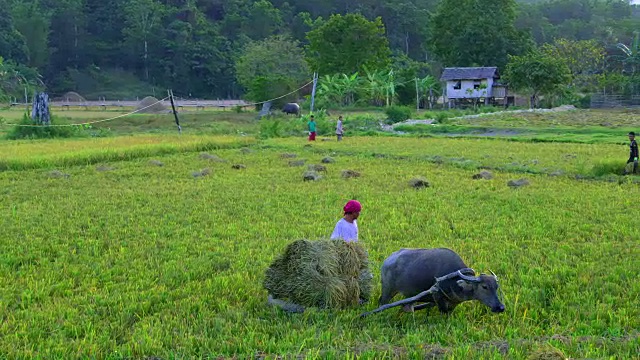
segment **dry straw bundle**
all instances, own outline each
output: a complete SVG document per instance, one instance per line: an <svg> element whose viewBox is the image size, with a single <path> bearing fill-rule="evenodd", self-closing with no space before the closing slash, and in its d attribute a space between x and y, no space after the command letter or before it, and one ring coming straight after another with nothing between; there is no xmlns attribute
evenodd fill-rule
<svg viewBox="0 0 640 360"><path fill-rule="evenodd" d="M316 241L298 240L289 245L283 254L275 260L267 270L263 286L269 293L271 297L303 307L313 307L341 309L356 305L363 301L368 301L372 287L372 277L368 267L368 256L364 248L359 243L349 243L339 240L320 240Z"/></svg>

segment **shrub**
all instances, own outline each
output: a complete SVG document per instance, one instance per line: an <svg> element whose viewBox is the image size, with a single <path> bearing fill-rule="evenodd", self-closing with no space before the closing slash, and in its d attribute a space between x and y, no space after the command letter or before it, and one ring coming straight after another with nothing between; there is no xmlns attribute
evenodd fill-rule
<svg viewBox="0 0 640 360"><path fill-rule="evenodd" d="M411 117L412 113L412 109L407 107L397 106L391 106L384 110L387 116L387 123L392 124L400 122L407 120Z"/></svg>
<svg viewBox="0 0 640 360"><path fill-rule="evenodd" d="M8 140L27 139L60 138L82 137L86 136L81 126L49 126L45 125L29 126L24 125L34 125L34 123L28 115L24 113L22 120L8 132L6 136ZM51 123L57 125L63 125L57 118L53 117L52 116Z"/></svg>
<svg viewBox="0 0 640 360"><path fill-rule="evenodd" d="M435 117L435 121L439 124L446 124L448 121L449 116L448 116L446 112L438 112Z"/></svg>
<svg viewBox="0 0 640 360"><path fill-rule="evenodd" d="M576 101L574 101L573 105L581 109L586 109L590 108L591 104L591 95L590 94L583 96L579 97Z"/></svg>
<svg viewBox="0 0 640 360"><path fill-rule="evenodd" d="M596 163L593 167L591 171L592 175L596 176L615 175L622 175L625 170L625 164L621 162L610 161L608 162L604 162Z"/></svg>
<svg viewBox="0 0 640 360"><path fill-rule="evenodd" d="M275 119L264 118L260 120L260 125L259 138L264 139L282 137L283 135L283 128L282 124L283 120Z"/></svg>

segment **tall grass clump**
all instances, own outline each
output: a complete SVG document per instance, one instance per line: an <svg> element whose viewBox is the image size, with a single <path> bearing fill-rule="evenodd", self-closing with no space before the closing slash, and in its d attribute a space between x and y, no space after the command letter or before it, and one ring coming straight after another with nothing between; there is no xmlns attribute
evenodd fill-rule
<svg viewBox="0 0 640 360"><path fill-rule="evenodd" d="M280 138L295 136L301 136L308 133L308 123L310 119L310 115L303 115L305 116L295 118L284 116L266 118L260 119L259 139ZM318 136L333 134L334 124L329 120L325 110L313 113L316 124L316 131Z"/></svg>
<svg viewBox="0 0 640 360"><path fill-rule="evenodd" d="M595 176L618 175L623 175L625 170L625 164L619 161L607 161L605 162L599 162L595 164L591 170L591 174Z"/></svg>
<svg viewBox="0 0 640 360"><path fill-rule="evenodd" d="M10 140L27 139L42 139L61 138L84 137L89 136L83 130L81 126L62 126L40 125L35 125L28 115L24 113L22 120L7 133L6 138ZM52 123L56 122L56 125L65 125L56 117L52 117Z"/></svg>

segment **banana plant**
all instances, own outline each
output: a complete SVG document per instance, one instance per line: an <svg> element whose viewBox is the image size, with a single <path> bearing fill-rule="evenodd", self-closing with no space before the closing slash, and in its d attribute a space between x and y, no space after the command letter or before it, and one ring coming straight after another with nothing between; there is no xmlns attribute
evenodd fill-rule
<svg viewBox="0 0 640 360"><path fill-rule="evenodd" d="M384 71L374 71L369 69L365 67L365 72L366 76L365 80L368 98L375 105L380 106L383 104L385 96L385 88L384 84L385 82L384 75Z"/></svg>
<svg viewBox="0 0 640 360"><path fill-rule="evenodd" d="M390 70L388 74L386 75L385 80L386 106L388 107L393 104L393 100L395 97L396 92L395 91L397 84L395 79L393 70Z"/></svg>
<svg viewBox="0 0 640 360"><path fill-rule="evenodd" d="M342 100L344 105L351 105L355 103L356 95L361 81L360 80L358 71L350 76L343 74L339 82L343 95L344 96Z"/></svg>
<svg viewBox="0 0 640 360"><path fill-rule="evenodd" d="M325 75L320 79L319 84L317 91L317 96L330 103L337 104L342 104L344 97L344 90L342 82L340 76L337 74L333 75Z"/></svg>
<svg viewBox="0 0 640 360"><path fill-rule="evenodd" d="M418 87L424 92L420 99L427 99L428 105L431 110L435 101L437 97L434 93L438 92L440 85L436 78L432 76L428 75L423 78L418 80Z"/></svg>
<svg viewBox="0 0 640 360"><path fill-rule="evenodd" d="M634 34L634 38L629 47L622 43L616 44L616 47L624 53L622 61L623 65L630 65L632 72L632 76L635 75L637 68L638 64L640 64L640 33L636 31Z"/></svg>

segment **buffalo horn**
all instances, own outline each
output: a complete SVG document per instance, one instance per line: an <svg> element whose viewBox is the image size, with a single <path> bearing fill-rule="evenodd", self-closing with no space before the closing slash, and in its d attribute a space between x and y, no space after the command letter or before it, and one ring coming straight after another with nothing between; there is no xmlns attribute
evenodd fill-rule
<svg viewBox="0 0 640 360"><path fill-rule="evenodd" d="M459 273L468 273L475 274L474 270L470 268L463 268L456 271L446 275L440 277L436 277L435 279L438 283L439 282L453 278L459 276Z"/></svg>
<svg viewBox="0 0 640 360"><path fill-rule="evenodd" d="M496 274L491 270L489 270L490 272L494 277L497 283L498 279L498 278Z"/></svg>
<svg viewBox="0 0 640 360"><path fill-rule="evenodd" d="M474 282L478 283L481 282L481 281L479 277L471 276L464 275L463 273L459 271L458 274L460 278L466 281L470 282Z"/></svg>

